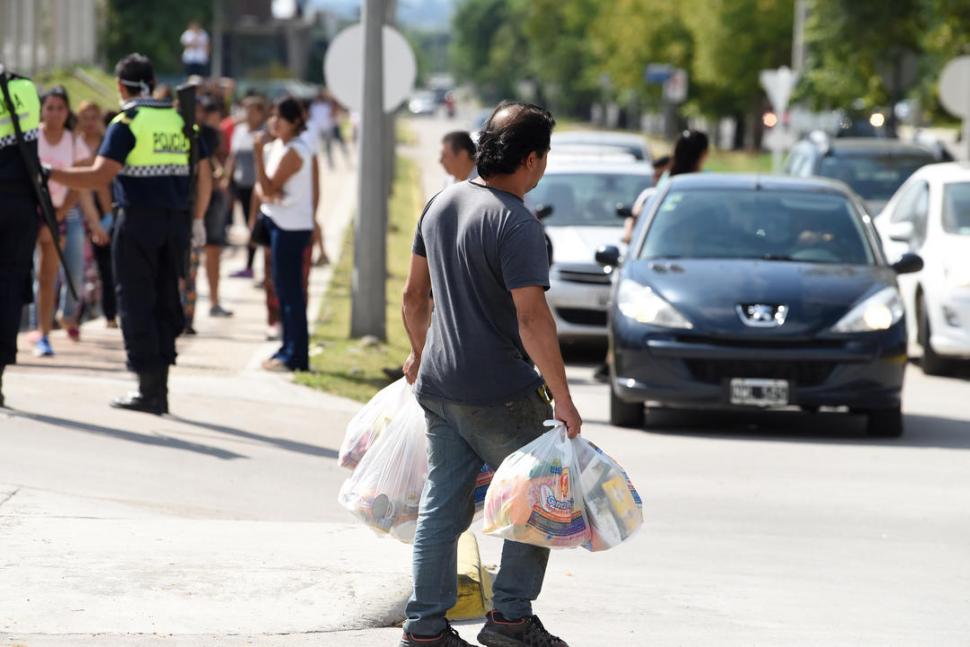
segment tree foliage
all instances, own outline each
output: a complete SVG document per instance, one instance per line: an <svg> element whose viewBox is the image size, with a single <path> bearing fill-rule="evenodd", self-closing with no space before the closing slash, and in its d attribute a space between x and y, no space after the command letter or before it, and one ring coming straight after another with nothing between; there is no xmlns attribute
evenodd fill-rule
<svg viewBox="0 0 970 647"><path fill-rule="evenodd" d="M180 0L176 2L160 3L156 0L109 0L106 4L106 18L103 39L108 59L111 64L129 53L138 52L151 58L159 75L178 72L181 68L182 47L179 38L190 20L198 20L205 26L211 25L211 0Z"/></svg>

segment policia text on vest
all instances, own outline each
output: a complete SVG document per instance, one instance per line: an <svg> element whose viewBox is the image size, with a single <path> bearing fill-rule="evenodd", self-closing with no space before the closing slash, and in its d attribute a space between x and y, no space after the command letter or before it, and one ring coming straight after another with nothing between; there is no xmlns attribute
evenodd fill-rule
<svg viewBox="0 0 970 647"><path fill-rule="evenodd" d="M192 238L204 236L202 220L208 204L212 186L211 167L207 164L191 165L189 138L185 136L186 124L171 103L149 98L155 82L151 61L138 53L124 57L116 67L117 87L123 103L122 112L112 121L92 167L52 171L51 178L68 186L84 189L112 181L119 212L112 243L115 282L128 366L138 377L139 391L114 400L111 406L161 415L168 412L168 370L176 362L176 339L185 327L178 286L180 270ZM188 199L194 175L195 201ZM201 150L198 157L205 158L208 151Z"/></svg>

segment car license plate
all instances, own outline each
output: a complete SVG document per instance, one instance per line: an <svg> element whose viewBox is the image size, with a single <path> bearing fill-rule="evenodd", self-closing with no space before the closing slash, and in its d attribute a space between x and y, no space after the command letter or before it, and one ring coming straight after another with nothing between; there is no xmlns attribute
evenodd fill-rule
<svg viewBox="0 0 970 647"><path fill-rule="evenodd" d="M731 379L730 384L730 403L736 405L767 407L781 407L789 404L789 382L782 380L754 379Z"/></svg>

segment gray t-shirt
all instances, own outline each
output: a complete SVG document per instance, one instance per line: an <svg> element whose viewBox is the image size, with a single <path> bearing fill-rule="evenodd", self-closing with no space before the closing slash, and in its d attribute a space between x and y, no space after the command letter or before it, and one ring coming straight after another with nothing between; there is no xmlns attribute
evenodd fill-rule
<svg viewBox="0 0 970 647"><path fill-rule="evenodd" d="M517 196L467 181L458 183L442 191L426 206L414 241L413 252L428 259L434 302L434 312L416 386L418 395L475 405L499 404L522 397L540 386L542 381L527 357L518 332L518 320L510 290L530 286L549 287L549 268L543 226Z"/></svg>

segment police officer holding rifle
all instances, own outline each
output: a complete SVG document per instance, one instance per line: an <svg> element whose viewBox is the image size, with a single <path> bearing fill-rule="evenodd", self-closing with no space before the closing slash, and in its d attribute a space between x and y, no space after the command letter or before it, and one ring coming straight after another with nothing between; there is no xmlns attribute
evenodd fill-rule
<svg viewBox="0 0 970 647"><path fill-rule="evenodd" d="M175 340L184 328L184 317L180 299L178 282L189 239L187 225L190 221L193 244L204 244L205 230L203 220L211 192L211 167L204 163L193 169L193 156L203 160L209 153L201 146L196 157L192 148L193 130L171 103L150 98L156 81L151 61L141 54L130 54L116 64L117 87L122 100L122 111L110 125L93 166L50 171L51 179L76 189L93 188L114 179L115 200L119 211L112 243L115 282L129 369L138 375L138 391L112 401L112 407L161 415L168 412L168 372L176 357Z"/></svg>
<svg viewBox="0 0 970 647"><path fill-rule="evenodd" d="M23 305L32 301L31 273L38 228L38 216L51 231L57 252L61 254L58 224L38 155L38 138L41 106L36 87L29 79L8 72L0 65L0 314L0 407L5 406L2 383L5 366L16 364L16 344ZM77 294L70 276L66 276L68 286L76 300Z"/></svg>

